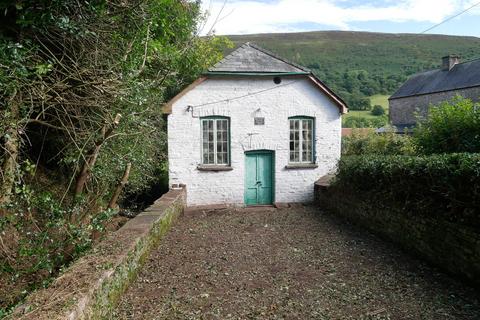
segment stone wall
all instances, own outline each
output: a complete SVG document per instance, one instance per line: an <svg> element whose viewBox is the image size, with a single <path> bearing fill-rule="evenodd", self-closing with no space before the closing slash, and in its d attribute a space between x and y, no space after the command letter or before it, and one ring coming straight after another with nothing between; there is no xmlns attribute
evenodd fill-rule
<svg viewBox="0 0 480 320"><path fill-rule="evenodd" d="M335 187L331 187L324 181L319 181L315 187L315 201L323 209L361 226L380 236L401 246L408 252L412 252L449 273L467 280L475 285L480 287L480 231L461 224L451 222L441 219L435 219L424 216L417 215L413 212L405 212L400 208L391 206L387 203L380 203L376 201L369 201L368 195Z"/></svg>
<svg viewBox="0 0 480 320"><path fill-rule="evenodd" d="M474 87L465 89L453 91L449 91L424 95L409 97L394 99L389 101L389 114L390 120L393 125L403 125L416 123L416 112L422 117L425 117L428 112L428 108L431 104L435 105L441 102L451 99L457 95L460 95L466 98L471 99L474 101L480 101L480 87Z"/></svg>
<svg viewBox="0 0 480 320"><path fill-rule="evenodd" d="M184 210L186 197L185 190L171 190L142 213L126 223L123 227L108 236L96 246L85 256L77 261L55 280L48 288L37 291L28 296L25 303L15 309L12 315L8 319L62 320L93 319L108 319L112 309L120 296L134 278L138 270L152 248L166 232L174 221Z"/></svg>
<svg viewBox="0 0 480 320"><path fill-rule="evenodd" d="M275 159L275 202L312 202L315 180L335 169L340 156L341 142L341 118L338 107L309 80L304 77L283 77L281 84L277 85L273 82L273 77L247 77L231 78L210 78L200 84L174 103L172 107L172 112L168 117L168 144L170 185L179 184L188 184L188 205L227 204L244 204L245 152L253 150L273 150ZM201 160L201 130L199 117L214 116L230 116L231 138L231 170L215 172L198 170ZM315 118L316 163L319 167L303 169L285 168L289 163L289 117L293 116L307 116ZM254 117L265 117L265 125L254 125ZM249 93L267 90L259 94L249 96ZM193 112L187 112L187 106L194 106ZM235 97L244 97L240 99L231 99ZM216 101L220 103L209 104Z"/></svg>

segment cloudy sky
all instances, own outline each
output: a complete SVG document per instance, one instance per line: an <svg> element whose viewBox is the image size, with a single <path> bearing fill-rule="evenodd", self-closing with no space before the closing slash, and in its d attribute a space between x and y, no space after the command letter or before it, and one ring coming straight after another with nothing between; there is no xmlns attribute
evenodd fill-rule
<svg viewBox="0 0 480 320"><path fill-rule="evenodd" d="M419 33L443 21L476 4L476 7L428 32L442 34L480 36L480 0L370 0L364 1L352 0L202 0L203 9L208 12L209 18L201 33L205 34L212 30L217 34L237 34L326 30L342 30L405 33Z"/></svg>

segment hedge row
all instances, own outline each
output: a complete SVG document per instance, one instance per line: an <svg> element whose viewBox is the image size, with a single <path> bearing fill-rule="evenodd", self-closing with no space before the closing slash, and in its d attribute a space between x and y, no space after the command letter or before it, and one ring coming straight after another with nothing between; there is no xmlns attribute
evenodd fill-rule
<svg viewBox="0 0 480 320"><path fill-rule="evenodd" d="M337 177L332 187L337 188L344 188L365 194L365 196L375 200L380 205L390 205L401 206L406 213L416 214L441 215L449 220L470 225L480 226L480 154L460 153L425 156L383 156L375 155L343 157L340 163Z"/></svg>

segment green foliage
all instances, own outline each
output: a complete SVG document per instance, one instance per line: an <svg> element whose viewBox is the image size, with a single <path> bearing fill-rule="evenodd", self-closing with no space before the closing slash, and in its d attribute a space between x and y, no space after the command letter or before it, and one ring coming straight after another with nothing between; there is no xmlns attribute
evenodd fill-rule
<svg viewBox="0 0 480 320"><path fill-rule="evenodd" d="M167 153L166 124L160 107L213 64L221 59L223 50L232 44L225 38L212 36L200 38L197 34L197 27L202 20L199 1L156 0L136 1L69 1L65 0L17 1L0 2L1 15L0 24L0 166L10 155L5 148L8 139L6 131L19 132L18 155L15 159L14 197L0 209L9 214L0 219L0 231L11 232L19 237L10 249L17 263L11 263L0 253L0 272L11 274L21 284L31 280L30 289L41 283L65 264L77 257L92 245L92 234L101 232L114 213L104 207L128 163L132 164L129 181L123 194L134 195L144 192L163 179ZM73 200L73 187L81 169L95 147L99 148L98 157L90 172L82 197ZM119 124L112 126L117 114L122 115ZM4 182L2 168L0 168L0 184ZM110 136L104 136L109 128L114 128Z"/></svg>
<svg viewBox="0 0 480 320"><path fill-rule="evenodd" d="M480 226L480 154L460 153L426 156L378 155L374 154L370 155L343 157L340 163L337 177L334 186L338 188L354 189L379 203L385 203L394 204L404 208L405 214L423 214L443 218L465 224L473 227Z"/></svg>
<svg viewBox="0 0 480 320"><path fill-rule="evenodd" d="M317 32L276 34L242 35L228 36L236 45L249 41L265 47L294 62L307 66L323 81L344 99L347 101L351 110L363 110L357 107L357 99L353 99L348 95L367 97L376 94L392 94L410 75L422 71L438 68L441 63L440 58L453 48L461 55L463 60L473 59L478 56L478 49L480 42L479 38L435 35L419 35L330 31L321 31Z"/></svg>
<svg viewBox="0 0 480 320"><path fill-rule="evenodd" d="M428 118L419 121L418 126L414 132L415 141L421 151L426 154L464 152L480 152L480 106L475 104L470 100L458 96L451 101L447 101L430 108Z"/></svg>
<svg viewBox="0 0 480 320"><path fill-rule="evenodd" d="M30 144L46 146L46 151L20 145L20 162L29 157L40 160L39 165L57 166L67 178L75 178L85 158L96 143L101 143L102 130L112 122L116 114L122 115L120 124L103 145L87 186L94 196L107 197L122 174L126 163L133 163L127 193L141 192L157 181L156 171L166 160L166 136L165 123L160 106L199 76L201 72L221 59L223 48L231 45L227 38L213 36L204 38L197 37L196 31L201 19L199 2L187 2L172 0L150 0L137 3L127 1L119 5L102 1L86 1L44 0L42 1L4 1L0 6L5 17L0 26L0 92L5 110L0 116L0 128L3 133L10 126L16 126ZM12 120L10 116L14 98L19 101L21 118ZM5 156L0 148L1 159ZM0 143L4 142L0 135Z"/></svg>
<svg viewBox="0 0 480 320"><path fill-rule="evenodd" d="M379 128L385 126L388 122L388 120L386 116L379 116L374 118L370 118L358 116L349 116L351 117L346 117L343 121L342 126L345 128Z"/></svg>
<svg viewBox="0 0 480 320"><path fill-rule="evenodd" d="M385 115L386 111L385 110L382 106L378 105L375 105L372 109L371 113L373 114L371 115L380 116Z"/></svg>
<svg viewBox="0 0 480 320"><path fill-rule="evenodd" d="M353 130L353 135L342 138L342 156L361 155L414 155L416 152L415 146L411 138L407 135L398 135L393 130L380 134L376 134L373 129L369 132Z"/></svg>
<svg viewBox="0 0 480 320"><path fill-rule="evenodd" d="M25 212L21 210L16 211L11 215L0 217L0 235L9 235L7 243L9 255L0 260L0 275L3 279L8 278L15 280L29 279L30 283L26 287L24 282L18 288L24 288L19 296L24 296L31 290L48 285L50 276L55 274L62 268L91 248L93 231L103 231L105 226L116 213L112 210L108 210L86 216L85 219L92 221L87 227L72 223L69 218L74 209L67 209L59 205L60 201L51 193L47 191L36 190L22 195L17 194L16 200L23 203L23 207L33 207L32 212ZM15 305L15 301L2 296L2 304L6 307L5 302Z"/></svg>
<svg viewBox="0 0 480 320"><path fill-rule="evenodd" d="M370 99L361 93L360 94L357 90L352 93L348 92L350 91L341 90L336 93L347 103L347 104L350 110L370 110L371 108L371 104Z"/></svg>

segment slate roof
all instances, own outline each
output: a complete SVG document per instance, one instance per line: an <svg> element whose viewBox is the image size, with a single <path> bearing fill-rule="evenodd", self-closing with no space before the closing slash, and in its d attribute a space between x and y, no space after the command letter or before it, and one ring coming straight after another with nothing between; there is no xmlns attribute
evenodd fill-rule
<svg viewBox="0 0 480 320"><path fill-rule="evenodd" d="M433 70L417 74L408 79L390 98L390 100L400 98L431 93L448 91L465 88L480 86L480 59L457 64L450 71L441 69Z"/></svg>
<svg viewBox="0 0 480 320"><path fill-rule="evenodd" d="M247 42L235 50L207 71L210 73L288 73L294 73L309 74L311 71L303 67L287 61L284 59L277 56L270 52L251 43Z"/></svg>

